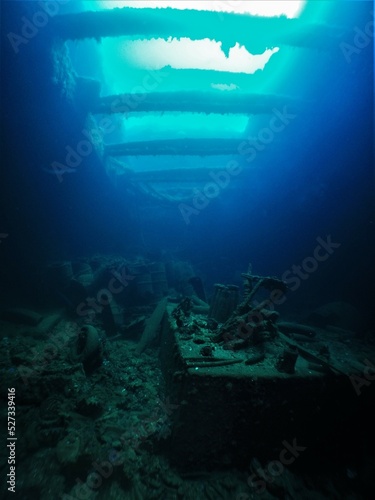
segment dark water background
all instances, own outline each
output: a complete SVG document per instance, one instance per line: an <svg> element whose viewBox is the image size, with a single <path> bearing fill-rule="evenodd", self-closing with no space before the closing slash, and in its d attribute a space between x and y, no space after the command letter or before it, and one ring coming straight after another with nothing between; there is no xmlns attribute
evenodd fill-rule
<svg viewBox="0 0 375 500"><path fill-rule="evenodd" d="M35 7L32 2L25 6L22 2L2 2L1 83L1 233L9 235L2 240L0 249L2 301L31 299L38 268L48 261L102 253L127 255L137 253L153 257L167 254L180 259L191 261L209 290L214 282L239 282L239 273L246 270L250 261L256 274L281 275L313 254L318 236L326 240L328 234L340 247L304 281L288 302L292 308L315 306L331 300L346 300L360 307L370 318L373 307L374 260L373 103L373 40L348 64L341 50L334 50L328 59L315 54L310 61L298 59L288 70L288 76L280 84L280 95L304 95L306 102L283 134L253 162L254 169L250 176L240 174L233 189L225 189L186 225L178 208L158 207L114 186L95 153L85 158L75 173L65 175L62 183L57 182L56 177L45 172L45 167L57 158L63 159L65 144L76 144L80 139L82 110L65 104L57 88L51 85L51 62L46 47L47 32L41 32L15 55L4 35L19 25L20 14ZM370 18L371 2L345 2L343 8L332 8L332 19L356 26L365 26ZM87 72L95 60L91 53L86 60ZM74 7L67 5L65 11L79 9L77 1Z"/></svg>

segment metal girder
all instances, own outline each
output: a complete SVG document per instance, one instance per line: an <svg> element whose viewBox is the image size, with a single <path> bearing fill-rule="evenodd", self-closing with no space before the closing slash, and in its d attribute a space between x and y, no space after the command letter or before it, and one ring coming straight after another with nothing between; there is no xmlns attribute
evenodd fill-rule
<svg viewBox="0 0 375 500"><path fill-rule="evenodd" d="M188 91L181 91L179 92L163 92L149 93L125 94L103 97L97 103L93 104L91 111L95 113L107 114L116 113L157 112L191 112L208 113L231 114L270 114L274 108L282 107L286 105L295 105L297 101L288 97L273 95L254 94L235 92L230 92L212 91L208 92Z"/></svg>
<svg viewBox="0 0 375 500"><path fill-rule="evenodd" d="M105 154L109 156L174 156L210 156L239 155L239 145L241 141L237 139L227 139L221 138L205 139L175 139L131 142L106 146L105 150Z"/></svg>
<svg viewBox="0 0 375 500"><path fill-rule="evenodd" d="M222 42L222 47L226 52L237 43L244 45L252 54L261 54L267 48L283 45L287 45L321 49L336 47L341 38L345 33L345 28L314 24L307 24L299 19L290 19L284 16L276 17L266 17L243 15L232 13L189 10L181 10L169 8L163 9L145 9L124 8L93 12L85 12L56 16L51 19L51 33L63 39L76 39L126 36L134 38L147 38L158 37L165 38L174 37L178 38L185 37L195 40L208 38Z"/></svg>

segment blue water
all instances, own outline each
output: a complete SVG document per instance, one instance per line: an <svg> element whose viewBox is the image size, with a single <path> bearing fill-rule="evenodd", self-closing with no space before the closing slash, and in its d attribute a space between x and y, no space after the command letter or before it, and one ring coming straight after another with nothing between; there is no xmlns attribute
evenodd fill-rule
<svg viewBox="0 0 375 500"><path fill-rule="evenodd" d="M4 202L7 214L1 231L10 235L1 250L17 261L15 275L23 268L47 260L97 252L125 253L131 247L138 247L140 252L171 252L192 262L210 287L214 281L230 281L251 262L258 273L279 275L311 254L316 246L316 238L330 236L342 245L333 258L319 266L299 293L315 296L316 302L337 298L368 304L370 295L359 299L358 291L368 285L373 262L370 247L373 242L373 105L373 38L362 50L355 47L351 17L356 16L356 26L364 28L371 19L371 5L367 2L346 3L336 23L345 26L345 35L331 51L286 48L270 60L264 71L249 76L231 74L248 91L266 88L268 92L301 100L298 110L285 128L253 155L205 157L155 157L121 158L135 170L150 170L199 167L207 169L207 181L192 182L184 191L183 200L194 212L181 211L178 205L160 208L123 186L117 175L107 175L102 161L95 152L82 159L78 166L67 169L60 178L51 167L54 161L64 164L67 144L74 149L86 138L82 134L87 92L75 94L70 74L56 85L50 85L55 76L43 49L49 25L26 43L18 45L19 53L15 55L6 45L3 69L5 164L13 166L5 169ZM137 127L128 140L195 137L235 137L241 143L249 137L255 137L270 123L268 115L253 115L246 130L247 115L227 115L227 133L223 126L225 115L214 115L175 114L167 115L147 117L137 119ZM96 41L68 42L69 49L61 58L72 56L66 67L82 76L99 80L103 95L110 95L114 83L104 81L105 51ZM242 171L224 188L216 188L198 211L193 207L194 189L201 190L210 184L210 167L225 168L234 159ZM207 74L181 81L182 90L196 89L209 90L207 82L216 80L212 71ZM103 138L110 143L123 142L126 133L122 115L111 115L114 132ZM167 77L158 90L179 90L178 78ZM332 6L320 19L328 25L338 13ZM81 10L76 4L61 6L61 13ZM15 6L12 21L15 30L22 27ZM347 52L339 45L344 42L352 46L356 52ZM137 78L137 70L129 67L129 78ZM168 186L177 189L183 187L175 182ZM124 92L132 88L124 81Z"/></svg>
<svg viewBox="0 0 375 500"><path fill-rule="evenodd" d="M283 319L304 317L326 303L341 302L355 308L362 322L354 334L368 338L373 346L374 300L374 46L372 2L308 2L299 20L306 31L305 37L294 33L297 41L284 43L281 36L279 47L262 68L251 74L248 67L236 73L225 58L236 43L259 55L276 45L264 30L255 33L253 38L219 16L212 24L189 24L196 14L190 13L181 27L181 17L177 16L171 35L182 38L192 29L191 37L198 39L203 31L219 26L217 37L223 43L220 64L229 64L226 72L212 69L212 56L207 52L207 70L193 70L194 50L182 55L177 68L167 61L158 68L142 67L143 56L133 53L124 55L126 36L100 38L101 29L110 29L99 24L96 38L62 42L55 33L65 34L57 19L99 8L100 2L75 1L56 3L2 1L1 78L0 282L1 311L7 304L43 309L69 309L77 297L58 286L49 290L45 273L52 262L119 258L131 261L188 263L202 281L209 301L216 283L242 285L241 275L251 267L254 275L279 277L290 286L286 301L276 307ZM220 108L228 95L242 97L252 93L260 97L251 106L261 106L266 95L273 99L266 112L257 113ZM173 107L167 97L165 110L150 111L148 97L136 100L143 91L165 95L181 92ZM149 148L185 147L189 138L197 154L145 154ZM112 153L119 144L135 147L138 141L138 155ZM122 106L121 113L109 113L101 108L109 97L109 106ZM357 472L348 459L346 465L350 479L356 480ZM76 33L90 28L89 22L76 25ZM150 65L164 58L156 51ZM175 299L180 294L170 286L169 295ZM130 103L118 94L134 94ZM325 42L324 35L328 31L334 37ZM151 40L156 34L139 35ZM203 102L191 103L204 94ZM174 140L171 144L150 142ZM135 20L129 29L140 27ZM309 33L311 23L319 26Z"/></svg>

